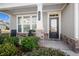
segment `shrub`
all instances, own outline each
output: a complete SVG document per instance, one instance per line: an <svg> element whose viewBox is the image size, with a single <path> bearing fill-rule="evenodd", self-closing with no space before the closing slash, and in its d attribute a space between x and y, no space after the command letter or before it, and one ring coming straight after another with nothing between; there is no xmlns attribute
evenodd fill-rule
<svg viewBox="0 0 79 59"><path fill-rule="evenodd" d="M55 49L47 48L37 48L39 49L34 49L31 54L28 55L35 56L64 56L65 54L65 53Z"/></svg>
<svg viewBox="0 0 79 59"><path fill-rule="evenodd" d="M15 45L18 45L19 43L19 38L17 37L6 37L4 41L6 43L7 42L11 43Z"/></svg>
<svg viewBox="0 0 79 59"><path fill-rule="evenodd" d="M1 45L0 46L0 56L11 56L16 55L17 51L16 47L12 44L10 43L6 43Z"/></svg>
<svg viewBox="0 0 79 59"><path fill-rule="evenodd" d="M2 44L3 43L5 39L9 37L9 34L0 34L0 44Z"/></svg>
<svg viewBox="0 0 79 59"><path fill-rule="evenodd" d="M9 35L7 34L1 34L0 37L0 43L3 44L5 40L9 38Z"/></svg>
<svg viewBox="0 0 79 59"><path fill-rule="evenodd" d="M17 37L11 37L11 39L13 43L13 44L17 46L19 43L19 38Z"/></svg>
<svg viewBox="0 0 79 59"><path fill-rule="evenodd" d="M38 42L39 38L35 36L31 36L29 37L30 36L26 37L21 41L21 44L23 48L28 50L29 51L33 49L38 47Z"/></svg>
<svg viewBox="0 0 79 59"><path fill-rule="evenodd" d="M3 38L0 34L0 43L1 45L4 41L4 36Z"/></svg>
<svg viewBox="0 0 79 59"><path fill-rule="evenodd" d="M0 44L8 42L14 44L14 45L18 45L19 43L19 38L14 36L15 37L12 37L8 34L1 34L0 37Z"/></svg>
<svg viewBox="0 0 79 59"><path fill-rule="evenodd" d="M2 33L0 36L4 38L10 37L9 36L9 34L7 33Z"/></svg>

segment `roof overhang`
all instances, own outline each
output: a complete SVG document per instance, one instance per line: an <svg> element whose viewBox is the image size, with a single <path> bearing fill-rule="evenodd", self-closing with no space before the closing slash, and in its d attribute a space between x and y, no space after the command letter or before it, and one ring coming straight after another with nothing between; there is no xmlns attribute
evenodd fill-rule
<svg viewBox="0 0 79 59"><path fill-rule="evenodd" d="M15 14L29 12L36 12L37 10L37 4L25 3L1 3L0 6L0 11L9 11ZM43 11L47 11L60 10L64 7L65 3L43 3Z"/></svg>

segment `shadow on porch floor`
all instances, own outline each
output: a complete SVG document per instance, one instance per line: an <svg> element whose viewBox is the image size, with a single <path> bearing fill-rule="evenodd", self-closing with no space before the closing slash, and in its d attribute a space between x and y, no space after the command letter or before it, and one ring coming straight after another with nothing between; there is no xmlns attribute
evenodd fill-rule
<svg viewBox="0 0 79 59"><path fill-rule="evenodd" d="M76 53L69 49L67 45L65 44L63 43L65 42L60 41L48 40L40 40L40 45L44 47L46 47L58 49L65 52L66 53L71 56L79 56L79 53Z"/></svg>

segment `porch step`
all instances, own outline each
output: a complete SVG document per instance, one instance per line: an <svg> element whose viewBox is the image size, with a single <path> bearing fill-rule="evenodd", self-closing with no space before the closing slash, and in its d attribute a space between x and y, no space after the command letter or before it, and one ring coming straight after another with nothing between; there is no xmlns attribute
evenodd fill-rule
<svg viewBox="0 0 79 59"><path fill-rule="evenodd" d="M61 41L60 40L55 38L51 38L47 40L57 41Z"/></svg>

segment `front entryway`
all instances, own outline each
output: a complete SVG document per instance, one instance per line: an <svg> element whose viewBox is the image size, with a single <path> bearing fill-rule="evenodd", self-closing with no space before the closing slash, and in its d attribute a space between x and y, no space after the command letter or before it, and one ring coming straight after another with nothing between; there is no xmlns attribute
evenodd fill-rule
<svg viewBox="0 0 79 59"><path fill-rule="evenodd" d="M58 19L59 21L58 17L53 17L53 15L50 15L49 20L49 38L59 38L59 25L58 27L59 24Z"/></svg>

